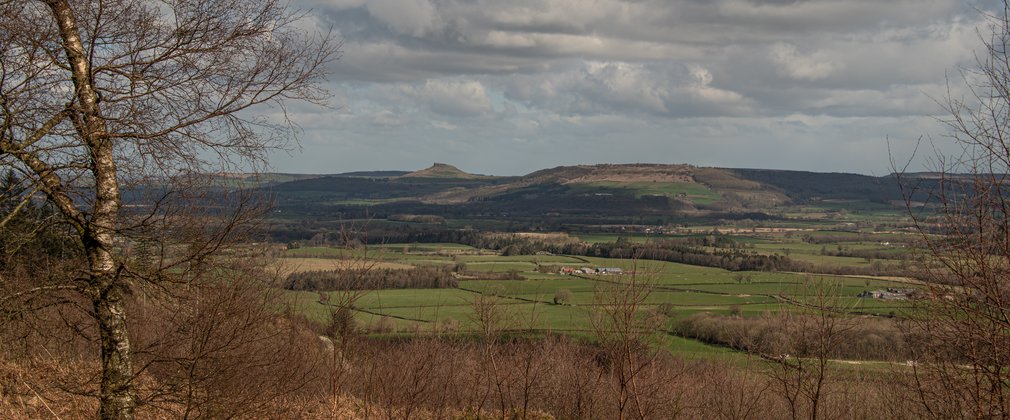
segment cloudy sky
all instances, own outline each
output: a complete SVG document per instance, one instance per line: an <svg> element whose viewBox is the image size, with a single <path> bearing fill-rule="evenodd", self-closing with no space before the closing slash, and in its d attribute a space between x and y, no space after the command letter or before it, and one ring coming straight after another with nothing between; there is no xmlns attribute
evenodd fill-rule
<svg viewBox="0 0 1010 420"><path fill-rule="evenodd" d="M297 0L295 4L311 11L306 25L333 29L343 42L343 57L331 66L330 89L334 96L331 109L295 106L295 119L303 131L300 150L276 154L271 161L277 171L319 173L385 169L416 170L441 161L475 173L514 175L553 166L589 163L689 163L694 165L854 172L883 175L890 171L887 145L897 158L908 158L919 136L929 136L939 150L953 150L936 119L943 113L936 101L947 96L947 78L956 83L961 68L972 65L985 23L979 9L991 9L994 1L920 0Z"/></svg>

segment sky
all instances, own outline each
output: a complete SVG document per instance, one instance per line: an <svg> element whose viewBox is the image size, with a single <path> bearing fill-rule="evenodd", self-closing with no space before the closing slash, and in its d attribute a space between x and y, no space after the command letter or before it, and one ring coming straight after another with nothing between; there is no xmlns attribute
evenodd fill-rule
<svg viewBox="0 0 1010 420"><path fill-rule="evenodd" d="M327 108L294 103L289 111L301 131L297 149L270 156L274 171L303 173L334 173L363 170L417 170L444 161L471 173L518 175L561 165L609 163L685 163L700 166L787 169L884 175L891 172L891 159L901 162L910 159L917 144L925 144L914 157L912 170L928 169L925 152L957 150L941 122L945 114L939 101L961 94L961 71L974 65L986 24L981 10L992 9L996 1L920 0L295 0L293 5L309 12L300 25L311 30L331 30L343 44L341 58L330 65L328 87L333 96Z"/></svg>

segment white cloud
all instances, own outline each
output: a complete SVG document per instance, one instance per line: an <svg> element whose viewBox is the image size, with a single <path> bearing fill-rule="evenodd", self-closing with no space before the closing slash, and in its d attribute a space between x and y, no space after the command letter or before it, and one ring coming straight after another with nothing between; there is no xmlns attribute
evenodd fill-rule
<svg viewBox="0 0 1010 420"><path fill-rule="evenodd" d="M492 30L482 36L476 44L490 47L513 48L518 48L531 47L539 45L535 35L523 33L497 30Z"/></svg>
<svg viewBox="0 0 1010 420"><path fill-rule="evenodd" d="M665 63L649 65L616 61L607 62L587 61L574 68L546 75L516 78L505 85L506 97L521 102L529 108L544 109L559 112L589 115L607 113L669 117L678 118L705 115L744 115L751 112L752 102L740 93L714 86L714 75L700 65L672 65Z"/></svg>
<svg viewBox="0 0 1010 420"><path fill-rule="evenodd" d="M805 55L801 54L794 45L783 43L777 43L771 47L771 58L778 67L780 73L794 79L812 81L826 78L843 68L842 64L834 62L820 53Z"/></svg>
<svg viewBox="0 0 1010 420"><path fill-rule="evenodd" d="M407 123L405 119L399 115L389 110L384 110L373 113L369 117L372 124L383 126L401 126Z"/></svg>
<svg viewBox="0 0 1010 420"><path fill-rule="evenodd" d="M450 80L430 79L420 86L403 86L402 91L415 100L423 104L436 113L453 116L474 116L486 113L491 110L490 100L484 87L480 82L472 80Z"/></svg>
<svg viewBox="0 0 1010 420"><path fill-rule="evenodd" d="M664 80L646 69L643 65L620 62L590 62L585 65L585 79L575 81L584 90L584 94L592 96L590 99L602 102L612 102L625 106L630 106L655 113L662 114L669 112L664 99L671 95L671 86Z"/></svg>
<svg viewBox="0 0 1010 420"><path fill-rule="evenodd" d="M437 128L450 131L455 130L459 127L458 126L444 121L440 121L436 120L431 122L431 126Z"/></svg>
<svg viewBox="0 0 1010 420"><path fill-rule="evenodd" d="M732 109L739 113L749 108L748 100L742 95L736 92L717 88L710 86L714 79L710 71L698 65L692 65L689 68L695 82L689 89L695 98L707 103L724 107L728 111Z"/></svg>

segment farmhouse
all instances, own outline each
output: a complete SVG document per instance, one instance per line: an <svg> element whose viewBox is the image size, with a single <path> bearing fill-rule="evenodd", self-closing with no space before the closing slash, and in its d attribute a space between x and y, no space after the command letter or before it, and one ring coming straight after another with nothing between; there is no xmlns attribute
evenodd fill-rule
<svg viewBox="0 0 1010 420"><path fill-rule="evenodd" d="M864 291L858 294L857 297L864 298L868 298L888 300L903 300L909 298L913 291L908 289L888 288L884 290Z"/></svg>

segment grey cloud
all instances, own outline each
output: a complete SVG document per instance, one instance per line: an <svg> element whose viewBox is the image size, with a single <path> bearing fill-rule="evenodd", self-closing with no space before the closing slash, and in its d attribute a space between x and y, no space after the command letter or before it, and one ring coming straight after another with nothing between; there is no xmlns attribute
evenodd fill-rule
<svg viewBox="0 0 1010 420"><path fill-rule="evenodd" d="M385 24L396 32L417 37L421 37L432 32L439 24L435 8L428 0L369 0L365 5L369 14Z"/></svg>
<svg viewBox="0 0 1010 420"><path fill-rule="evenodd" d="M976 8L988 10L999 2L945 0L541 0L295 0L312 9L317 25L331 25L345 42L343 58L332 66L332 81L339 93L340 113L302 116L311 145L324 144L331 136L351 153L365 156L385 149L347 142L409 142L393 158L405 162L417 156L430 164L429 149L475 157L493 149L501 157L533 152L573 160L614 158L639 159L668 153L699 160L703 145L736 144L757 162L775 157L758 151L760 144L773 144L802 154L837 148L838 156L853 156L855 144L866 148L874 139L931 128L932 115L942 112L933 100L946 94L945 75L973 62L972 48L980 44L975 29L984 23ZM632 145L611 151L609 144L619 137ZM831 139L836 145L807 139L803 136ZM563 151L573 148L593 149L571 155ZM328 123L332 134L321 134Z"/></svg>
<svg viewBox="0 0 1010 420"><path fill-rule="evenodd" d="M741 115L750 113L752 102L741 94L713 86L713 75L706 68L696 65L649 65L620 62L585 62L579 67L546 75L534 75L514 78L505 89L505 97L523 102L527 107L551 109L566 113L587 114L612 113L643 113L656 116L681 117L708 115Z"/></svg>
<svg viewBox="0 0 1010 420"><path fill-rule="evenodd" d="M793 79L813 81L823 79L844 68L843 63L824 56L822 53L804 54L800 53L794 45L786 43L777 43L772 48L771 59L777 66L781 73Z"/></svg>
<svg viewBox="0 0 1010 420"><path fill-rule="evenodd" d="M406 124L407 121L403 118L390 110L380 110L368 116L372 124L384 126L400 126Z"/></svg>
<svg viewBox="0 0 1010 420"><path fill-rule="evenodd" d="M407 123L401 126L362 130L348 128L336 131L310 131L303 142L313 152L293 157L278 155L275 161L280 168L318 167L317 172L374 169L420 169L433 162L448 160L469 171L506 175L516 175L559 165L586 163L624 163L633 162L686 163L715 166L781 168L823 171L840 171L884 174L889 172L889 152L900 160L910 156L919 135L938 129L937 121L928 117L895 118L889 117L859 118L797 115L783 118L714 118L641 120L614 115L562 116L531 112L514 117L529 122L529 126L521 130L511 121L460 120L455 130L445 130L421 115L409 115Z"/></svg>

